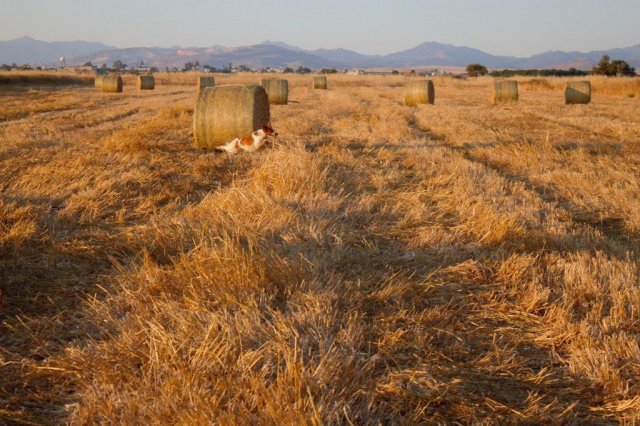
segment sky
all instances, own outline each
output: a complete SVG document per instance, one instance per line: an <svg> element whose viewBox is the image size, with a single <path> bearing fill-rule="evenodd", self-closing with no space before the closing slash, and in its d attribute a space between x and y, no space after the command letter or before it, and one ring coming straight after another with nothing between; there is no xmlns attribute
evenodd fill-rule
<svg viewBox="0 0 640 426"><path fill-rule="evenodd" d="M341 47L367 54L385 54L410 48L428 40L477 48L496 55L526 56L550 50L584 51L623 47L640 44L640 0L362 0L133 0L0 0L0 40L9 40L27 35L43 41L62 41L75 40L98 41L121 48L141 46L238 46L256 44L266 40L281 41L308 49Z"/></svg>

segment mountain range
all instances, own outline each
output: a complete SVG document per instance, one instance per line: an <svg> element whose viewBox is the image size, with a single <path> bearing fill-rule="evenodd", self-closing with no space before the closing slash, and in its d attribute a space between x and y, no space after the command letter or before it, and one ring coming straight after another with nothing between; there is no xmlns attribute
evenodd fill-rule
<svg viewBox="0 0 640 426"><path fill-rule="evenodd" d="M525 58L493 55L477 49L434 42L426 42L409 49L385 55L367 55L341 48L308 50L279 41L265 41L260 44L238 47L226 47L217 45L209 47L141 47L121 49L101 43L79 41L61 42L46 42L27 37L0 42L0 63L42 65L57 65L60 57L65 57L67 65L77 65L89 62L96 64L110 64L118 59L132 66L143 62L147 65L162 67L181 67L185 62L196 61L216 67L223 67L231 63L238 65L243 64L253 68L269 66L274 67L297 66L301 65L313 68L327 67L346 68L371 68L448 67L463 67L470 63L480 63L490 68L511 68L516 69L539 68L567 68L590 69L605 54L628 62L633 66L640 68L640 44L626 48L580 52L551 51Z"/></svg>

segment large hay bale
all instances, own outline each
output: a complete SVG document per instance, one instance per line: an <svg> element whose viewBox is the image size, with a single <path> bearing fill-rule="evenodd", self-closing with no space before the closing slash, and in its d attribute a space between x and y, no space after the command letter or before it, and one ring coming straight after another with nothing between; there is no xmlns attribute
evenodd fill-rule
<svg viewBox="0 0 640 426"><path fill-rule="evenodd" d="M262 79L262 86L265 90L268 96L270 104L282 105L286 105L288 102L288 81L284 79Z"/></svg>
<svg viewBox="0 0 640 426"><path fill-rule="evenodd" d="M140 90L154 90L155 88L155 80L154 76L150 75L140 75L142 76L138 76L137 83L137 89Z"/></svg>
<svg viewBox="0 0 640 426"><path fill-rule="evenodd" d="M501 80L494 82L494 102L495 104L507 102L517 102L519 97L518 90L518 82L511 80Z"/></svg>
<svg viewBox="0 0 640 426"><path fill-rule="evenodd" d="M103 75L100 75L96 76L94 84L95 84L95 88L101 89L102 87L102 83L105 76Z"/></svg>
<svg viewBox="0 0 640 426"><path fill-rule="evenodd" d="M409 106L416 106L420 104L434 104L435 100L435 91L433 82L430 80L411 80L405 84L405 104Z"/></svg>
<svg viewBox="0 0 640 426"><path fill-rule="evenodd" d="M565 89L565 104L587 104L591 102L591 85L590 81L574 81L572 82L568 82Z"/></svg>
<svg viewBox="0 0 640 426"><path fill-rule="evenodd" d="M214 87L215 85L215 81L214 77L210 76L200 76L198 77L197 86L198 90L202 90L205 88L210 87Z"/></svg>
<svg viewBox="0 0 640 426"><path fill-rule="evenodd" d="M102 87L101 85L102 92L117 93L121 93L123 90L123 81L121 76L105 76L102 80Z"/></svg>
<svg viewBox="0 0 640 426"><path fill-rule="evenodd" d="M313 79L313 89L327 90L327 80L326 76L314 76Z"/></svg>
<svg viewBox="0 0 640 426"><path fill-rule="evenodd" d="M270 108L267 93L260 85L223 85L203 89L198 95L194 112L194 126L195 146L202 148L214 148L235 138L245 136L259 129L270 121Z"/></svg>

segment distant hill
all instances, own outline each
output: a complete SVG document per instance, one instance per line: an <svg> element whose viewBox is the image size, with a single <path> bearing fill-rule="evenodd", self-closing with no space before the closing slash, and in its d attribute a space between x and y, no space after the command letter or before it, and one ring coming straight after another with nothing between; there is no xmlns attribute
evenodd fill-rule
<svg viewBox="0 0 640 426"><path fill-rule="evenodd" d="M132 67L142 61L146 64L160 67L182 67L187 61L195 61L217 67L223 67L229 64L246 65L253 68L266 66L279 67L304 65L313 68L327 67L346 68L405 68L430 66L453 67L463 67L470 63L480 63L490 68L512 68L516 69L537 68L567 68L590 69L605 53L616 59L621 59L640 69L640 44L631 47L587 52L573 52L551 51L525 58L493 55L477 49L434 42L426 42L409 49L385 55L367 55L341 48L308 50L279 41L267 41L256 45L237 47L214 46L210 47L143 47L119 49L102 44L78 41L72 42L41 42L28 37L0 43L0 63L28 63L34 65L56 65L60 56L64 56L69 64L81 64L89 61L95 64L110 64L119 59Z"/></svg>
<svg viewBox="0 0 640 426"><path fill-rule="evenodd" d="M215 67L221 68L226 66L230 63L237 65L245 65L252 68L268 66L276 67L297 66L304 65L312 68L341 66L342 64L311 54L301 51L296 51L273 45L260 45L229 48L214 47L208 48L134 48L106 50L90 54L73 59L73 62L78 64L90 61L95 64L110 64L116 60L120 60L129 65L138 65L142 60L145 64L161 67L182 67L186 62L195 61Z"/></svg>
<svg viewBox="0 0 640 426"><path fill-rule="evenodd" d="M574 67L578 69L589 69L595 65L601 58L605 54L610 56L614 59L621 59L626 61L635 67L640 68L640 44L626 48L619 48L604 50L598 50L584 53L580 52L574 52L552 51L532 56L526 59L522 59L519 63L520 68L528 69L543 68L567 68Z"/></svg>
<svg viewBox="0 0 640 426"><path fill-rule="evenodd" d="M40 41L26 36L21 38L7 41L0 41L0 63L4 63L8 64L15 63L19 65L23 64L42 65L54 65L58 64L61 57L68 59L107 49L115 48L102 43L81 41L48 42Z"/></svg>
<svg viewBox="0 0 640 426"><path fill-rule="evenodd" d="M480 63L488 67L495 68L510 68L517 67L517 58L491 55L480 50L466 47L461 47L433 42L427 42L410 49L384 56L385 66L400 67L425 65L458 66L465 66L471 63Z"/></svg>

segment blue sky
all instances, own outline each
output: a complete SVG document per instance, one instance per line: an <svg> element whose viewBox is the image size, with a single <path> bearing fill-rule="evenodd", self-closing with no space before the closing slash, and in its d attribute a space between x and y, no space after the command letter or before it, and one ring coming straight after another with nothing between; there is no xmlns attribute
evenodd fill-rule
<svg viewBox="0 0 640 426"><path fill-rule="evenodd" d="M478 48L494 54L525 56L549 50L576 50L583 51L628 46L640 43L640 0L424 0L282 0L276 1L240 0L0 0L0 41L28 35L46 41L80 40L100 41L119 47L150 46L207 46L217 44L232 46L254 44L268 39L281 41L307 48L329 48L342 47L370 54L382 54L409 48L426 41L435 41Z"/></svg>

